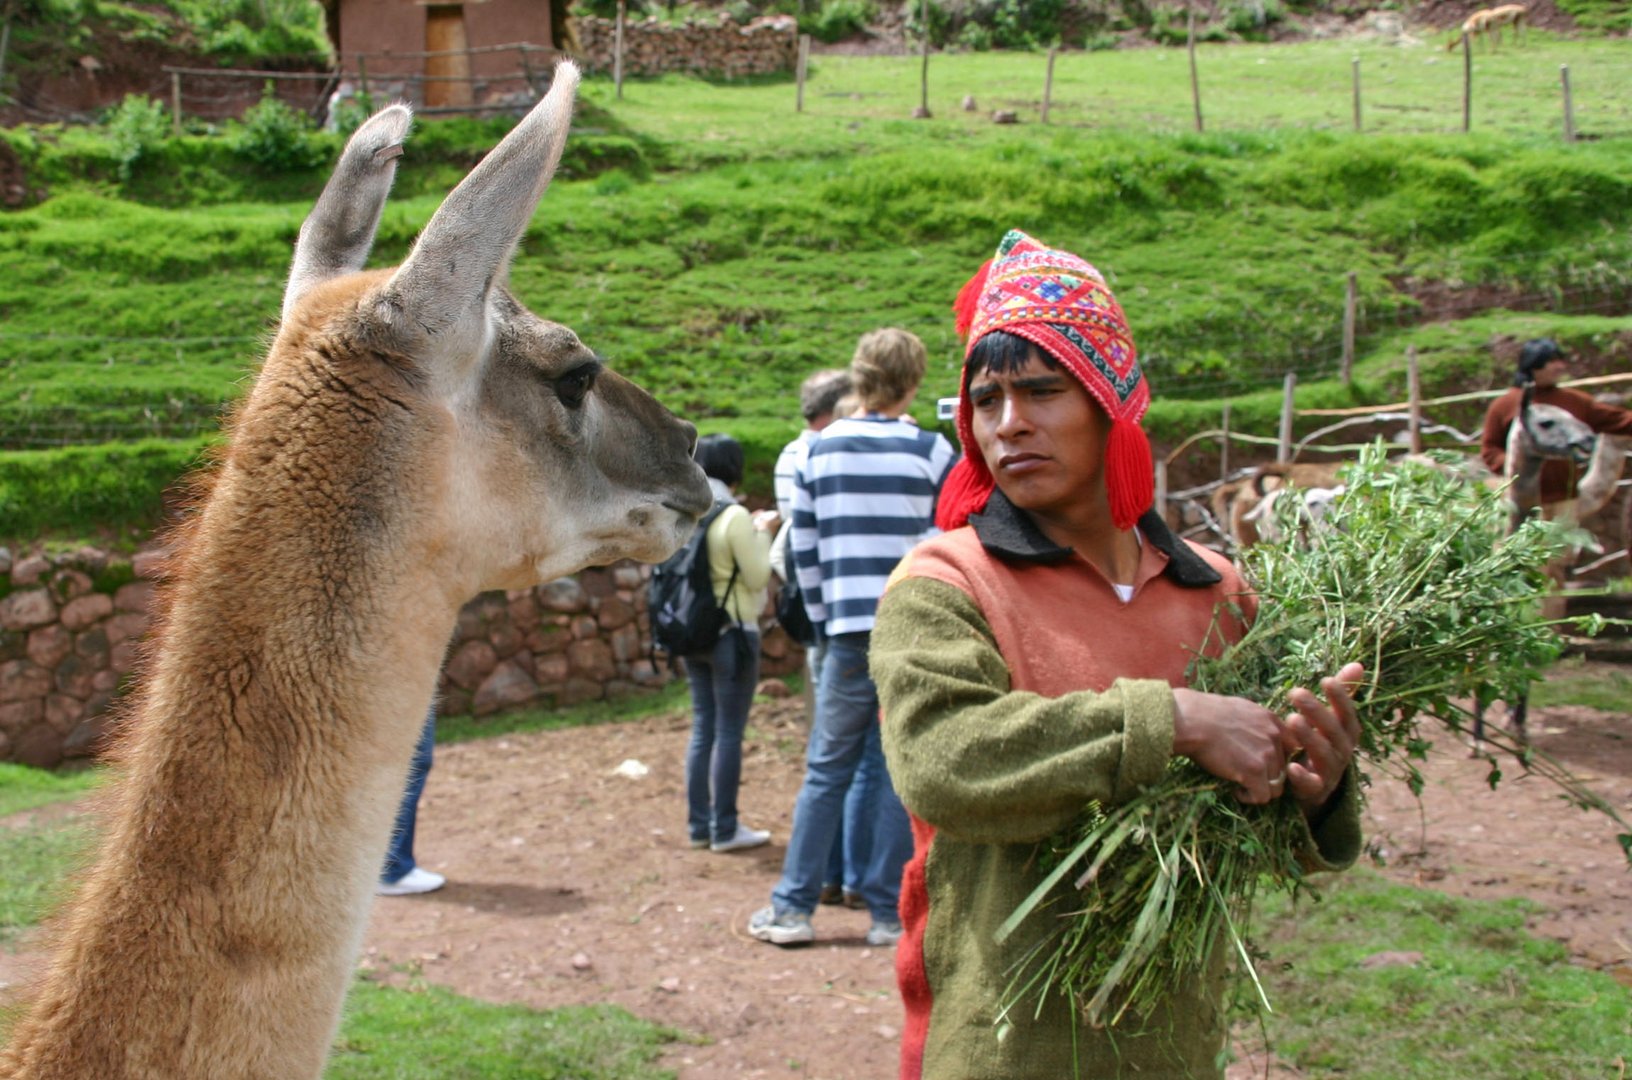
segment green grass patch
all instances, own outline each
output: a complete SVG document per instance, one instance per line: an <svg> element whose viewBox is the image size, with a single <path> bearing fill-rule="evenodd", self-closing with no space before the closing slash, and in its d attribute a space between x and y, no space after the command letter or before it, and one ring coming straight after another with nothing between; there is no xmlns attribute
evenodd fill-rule
<svg viewBox="0 0 1632 1080"><path fill-rule="evenodd" d="M656 692L631 696L614 701L598 701L560 708L536 707L483 717L464 715L437 716L436 738L437 744L450 744L503 735L601 725L631 721L664 714L689 710L690 704L688 683L683 679L675 679Z"/></svg>
<svg viewBox="0 0 1632 1080"><path fill-rule="evenodd" d="M100 769L64 772L55 772L13 763L0 762L0 818L52 803L77 799L100 785L106 777L107 771Z"/></svg>
<svg viewBox="0 0 1632 1080"><path fill-rule="evenodd" d="M680 1037L678 1032L649 1023L615 1006L580 1006L541 1011L517 1005L497 1005L479 1002L430 985L405 991L359 980L348 997L343 1025L325 1075L330 1080L465 1080L482 1077L516 1080L657 1080L675 1075L652 1064L663 1047Z"/></svg>
<svg viewBox="0 0 1632 1080"><path fill-rule="evenodd" d="M794 114L787 80L723 82L678 75L627 82L620 102L605 78L587 80L567 161L522 243L510 284L535 311L575 328L587 343L705 432L728 431L745 444L745 491L768 496L773 458L798 429L795 388L811 370L845 363L862 332L893 323L925 339L931 363L914 416L935 428L933 398L954 392L962 353L949 319L950 298L1011 225L1089 257L1111 280L1132 324L1156 397L1146 426L1160 446L1216 422L1220 401L1233 400L1235 429L1273 434L1282 374L1298 372L1300 407L1399 400L1406 345L1418 345L1425 394L1504 381L1489 351L1494 337L1552 333L1574 347L1632 333L1632 317L1586 315L1592 304L1632 309L1632 137L1563 144L1556 129L1558 63L1570 62L1579 126L1593 133L1632 133L1632 44L1537 34L1527 48L1478 59L1475 133L1460 135L1460 65L1440 51L1360 40L1202 49L1203 88L1218 88L1206 134L1192 133L1182 50L1145 49L1061 55L1049 127L1034 123L1043 59L1032 53L936 55L929 123L905 120L918 96L917 58L824 56L814 67L804 114ZM93 128L18 128L1 133L52 196L36 207L0 215L0 454L0 539L152 525L166 486L184 471L252 377L277 314L292 241L328 169L246 168L228 135L165 138L121 180L110 138ZM452 184L505 130L508 120L421 121L409 138L372 263L398 261ZM1490 311L1476 318L1420 325L1411 281L1521 292L1541 311ZM1358 356L1353 387L1338 385L1344 275L1359 280ZM1359 54L1368 86L1366 131L1349 132L1349 72ZM990 125L990 107L1019 108L1024 124ZM105 444L144 448L103 458L80 448ZM965 91L980 96L980 114L956 108Z"/></svg>
<svg viewBox="0 0 1632 1080"><path fill-rule="evenodd" d="M1616 1076L1632 1039L1632 1017L1626 989L1606 974L1572 966L1562 945L1530 936L1523 923L1530 907L1525 901L1473 902L1393 884L1374 872L1359 869L1329 884L1323 901L1292 906L1280 896L1266 900L1258 914L1258 939L1270 955L1259 968L1276 1013L1267 1021L1272 1048L1309 1078L1344 1076L1348 1080L1462 1080ZM1367 960L1385 952L1422 954L1415 963L1367 966Z"/></svg>
<svg viewBox="0 0 1632 1080"><path fill-rule="evenodd" d="M0 864L5 870L0 875L0 946L47 915L63 898L71 873L88 854L94 835L92 829L82 822L70 821L51 825L29 825L0 828Z"/></svg>
<svg viewBox="0 0 1632 1080"><path fill-rule="evenodd" d="M1632 678L1621 670L1602 667L1586 668L1566 661L1554 667L1545 680L1532 684L1529 693L1529 702L1534 707L1581 706L1624 715L1632 704Z"/></svg>

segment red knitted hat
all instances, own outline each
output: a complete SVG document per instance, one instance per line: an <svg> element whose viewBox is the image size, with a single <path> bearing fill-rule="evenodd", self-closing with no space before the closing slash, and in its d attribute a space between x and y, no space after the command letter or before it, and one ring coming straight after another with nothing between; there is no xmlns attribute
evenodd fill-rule
<svg viewBox="0 0 1632 1080"><path fill-rule="evenodd" d="M1123 311L1101 275L1090 263L1068 252L1050 249L1017 229L1006 233L993 259L981 267L960 292L954 306L958 332L966 336L966 358L984 335L1000 329L1025 339L1053 357L1081 383L1112 420L1105 461L1107 485L1113 521L1119 529L1129 529L1154 503L1152 451L1139 422L1149 405L1150 394ZM956 425L965 453L941 489L936 520L943 529L956 528L982 509L995 485L973 436L968 386L968 366L964 367Z"/></svg>

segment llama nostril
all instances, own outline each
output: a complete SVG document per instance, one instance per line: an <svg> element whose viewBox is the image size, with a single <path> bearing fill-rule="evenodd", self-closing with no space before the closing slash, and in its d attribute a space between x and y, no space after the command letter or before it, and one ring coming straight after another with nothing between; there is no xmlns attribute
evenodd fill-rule
<svg viewBox="0 0 1632 1080"><path fill-rule="evenodd" d="M686 441L686 451L688 456L694 456L698 439L697 428L691 423L683 420L679 422Z"/></svg>

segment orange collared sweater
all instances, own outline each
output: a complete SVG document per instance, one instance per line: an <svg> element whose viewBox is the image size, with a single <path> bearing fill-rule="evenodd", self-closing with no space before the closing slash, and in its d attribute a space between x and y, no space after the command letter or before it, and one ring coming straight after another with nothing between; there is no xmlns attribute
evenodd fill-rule
<svg viewBox="0 0 1632 1080"><path fill-rule="evenodd" d="M1240 618L1215 619L1220 604L1255 610L1239 576L1223 557L1176 539L1153 514L1141 521L1142 557L1131 602L1124 603L1091 564L1048 540L999 494L971 524L915 547L893 575L871 639L870 662L882 705L884 745L893 781L912 818L916 850L903 879L898 974L906 1012L901 1071L902 1080L1003 1080L1134 1077L1214 1077L1225 1031L1221 955L1213 976L1182 993L1138 1035L1115 1036L1082 1026L1058 997L1035 1018L1028 1007L1000 1033L995 1016L1014 965L1043 935L1042 919L1032 919L999 947L993 932L1043 878L1036 859L1038 842L1072 823L1088 801L1122 802L1161 776L1172 754L1172 687L1181 686L1192 654L1240 636ZM1345 782L1304 855L1313 870L1351 863L1359 850L1358 802Z"/></svg>

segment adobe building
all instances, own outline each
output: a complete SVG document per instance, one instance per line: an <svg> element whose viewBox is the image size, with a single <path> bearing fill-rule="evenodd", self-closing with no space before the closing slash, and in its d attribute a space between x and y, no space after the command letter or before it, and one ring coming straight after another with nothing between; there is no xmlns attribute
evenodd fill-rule
<svg viewBox="0 0 1632 1080"><path fill-rule="evenodd" d="M401 84L411 102L427 108L468 108L494 96L528 90L531 77L545 81L554 61L552 54L494 47L525 44L545 49L562 47L567 31L567 0L468 0L462 3L434 3L423 0L323 0L339 68L350 77L359 72L358 55L363 56L362 74L368 79Z"/></svg>

